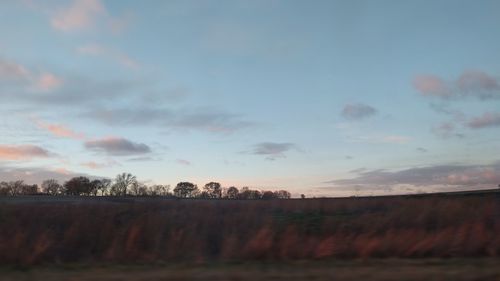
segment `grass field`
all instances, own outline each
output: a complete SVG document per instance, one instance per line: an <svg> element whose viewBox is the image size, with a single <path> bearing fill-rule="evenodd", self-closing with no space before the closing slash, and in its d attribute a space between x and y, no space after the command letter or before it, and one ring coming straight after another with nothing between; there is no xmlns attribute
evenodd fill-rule
<svg viewBox="0 0 500 281"><path fill-rule="evenodd" d="M498 192L362 198L286 200L190 200L139 198L10 197L0 199L0 280L424 280L500 280L500 198Z"/></svg>

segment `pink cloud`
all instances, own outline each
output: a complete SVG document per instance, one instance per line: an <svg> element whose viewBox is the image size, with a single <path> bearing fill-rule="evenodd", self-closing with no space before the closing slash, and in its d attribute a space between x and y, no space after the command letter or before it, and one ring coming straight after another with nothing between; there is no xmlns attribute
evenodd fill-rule
<svg viewBox="0 0 500 281"><path fill-rule="evenodd" d="M415 78L413 82L413 86L424 96L435 96L444 98L452 95L452 91L448 87L445 81L438 77L433 75L420 75Z"/></svg>
<svg viewBox="0 0 500 281"><path fill-rule="evenodd" d="M493 77L484 72L480 71L476 71L466 71L458 78L457 83L459 89L466 92L472 91L491 90L496 90L500 89L498 81Z"/></svg>
<svg viewBox="0 0 500 281"><path fill-rule="evenodd" d="M119 164L115 161L111 160L108 161L103 163L99 163L92 161L81 163L81 166L96 170L97 169L101 169L110 167L118 165Z"/></svg>
<svg viewBox="0 0 500 281"><path fill-rule="evenodd" d="M500 98L500 83L497 78L482 71L472 70L465 71L454 81L446 81L437 76L431 75L421 75L416 77L413 82L413 86L424 96L432 96L442 98L455 98L474 97L482 100Z"/></svg>
<svg viewBox="0 0 500 281"><path fill-rule="evenodd" d="M134 14L130 11L126 12L119 16L115 17L110 15L102 0L73 0L70 4L64 7L55 8L53 5L48 4L43 1L36 2L30 1L29 7L51 15L50 22L51 26L56 29L64 32L68 32L86 30L90 29L96 26L103 27L107 30L115 34L120 34L126 29L134 18Z"/></svg>
<svg viewBox="0 0 500 281"><path fill-rule="evenodd" d="M55 13L51 19L51 25L55 28L59 30L66 31L79 30L86 29L95 25L95 22L99 16L106 15L107 13L105 8L101 1L97 0L75 0L69 7L63 8L59 10Z"/></svg>
<svg viewBox="0 0 500 281"><path fill-rule="evenodd" d="M469 121L467 125L469 128L476 129L484 128L489 127L499 127L500 125L500 113L492 113L488 112L482 115L483 116L476 117Z"/></svg>
<svg viewBox="0 0 500 281"><path fill-rule="evenodd" d="M35 120L35 122L39 128L45 129L46 130L52 134L59 137L78 139L84 139L85 135L82 133L78 133L71 129L66 127L66 126L58 124L51 124L43 122L39 120Z"/></svg>
<svg viewBox="0 0 500 281"><path fill-rule="evenodd" d="M57 167L59 168L55 168L54 171L57 173L64 175L68 175L72 174L72 172L68 170L67 169L62 167Z"/></svg>
<svg viewBox="0 0 500 281"><path fill-rule="evenodd" d="M14 62L8 61L0 58L0 79L9 79L7 80L16 79L27 79L31 75L30 71L23 66Z"/></svg>
<svg viewBox="0 0 500 281"><path fill-rule="evenodd" d="M45 149L38 146L32 145L0 145L0 160L24 160L34 158L46 158L52 155L50 152Z"/></svg>
<svg viewBox="0 0 500 281"><path fill-rule="evenodd" d="M50 73L45 73L41 74L36 85L38 89L45 91L49 91L57 88L61 86L63 82L62 83L62 79Z"/></svg>
<svg viewBox="0 0 500 281"><path fill-rule="evenodd" d="M59 77L52 73L48 72L43 72L39 73L31 71L24 66L15 62L6 60L0 58L0 80L12 82L20 86L24 86L30 89L33 89L41 91L48 91L53 90L57 88L63 84L63 80Z"/></svg>

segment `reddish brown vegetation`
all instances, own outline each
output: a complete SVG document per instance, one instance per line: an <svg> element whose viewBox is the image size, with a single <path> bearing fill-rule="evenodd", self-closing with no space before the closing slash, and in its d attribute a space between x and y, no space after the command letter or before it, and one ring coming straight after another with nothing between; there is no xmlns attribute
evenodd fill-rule
<svg viewBox="0 0 500 281"><path fill-rule="evenodd" d="M121 262L236 260L290 260L299 259L395 257L413 258L428 257L461 257L500 256L500 200L495 193L486 196L416 197L286 200L255 201L209 200L163 200L121 203L87 200L70 203L3 203L0 207L0 263L29 264L44 262L96 262L100 261Z"/></svg>

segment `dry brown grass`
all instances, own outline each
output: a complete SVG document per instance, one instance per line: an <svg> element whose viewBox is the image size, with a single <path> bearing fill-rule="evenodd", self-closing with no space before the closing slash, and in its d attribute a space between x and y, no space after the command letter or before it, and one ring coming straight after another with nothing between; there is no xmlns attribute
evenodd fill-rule
<svg viewBox="0 0 500 281"><path fill-rule="evenodd" d="M279 261L358 258L442 258L465 257L498 257L500 253L500 201L496 194L484 196L362 198L252 201L198 200L152 200L113 202L102 200L85 200L72 202L4 203L0 204L0 264L29 265L43 263L97 262L112 262L129 263L163 261L185 262L230 261Z"/></svg>

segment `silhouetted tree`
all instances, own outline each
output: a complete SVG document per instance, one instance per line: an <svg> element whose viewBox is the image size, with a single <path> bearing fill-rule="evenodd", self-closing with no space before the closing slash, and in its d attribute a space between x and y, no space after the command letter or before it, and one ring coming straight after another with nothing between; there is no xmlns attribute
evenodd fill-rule
<svg viewBox="0 0 500 281"><path fill-rule="evenodd" d="M22 187L21 195L34 195L38 194L38 185L36 184L31 185L27 184L24 184Z"/></svg>
<svg viewBox="0 0 500 281"><path fill-rule="evenodd" d="M186 198L195 197L198 191L198 187L194 184L189 182L179 182L176 186L173 191L175 196L181 198Z"/></svg>
<svg viewBox="0 0 500 281"><path fill-rule="evenodd" d="M90 182L90 194L94 196L98 196L97 195L100 191L102 196L103 195L105 191L109 186L111 183L112 182L108 179L104 179L100 180L99 179L95 179Z"/></svg>
<svg viewBox="0 0 500 281"><path fill-rule="evenodd" d="M209 198L213 198L220 199L222 196L222 189L220 183L216 182L210 182L204 185L204 192L206 192L208 197Z"/></svg>
<svg viewBox="0 0 500 281"><path fill-rule="evenodd" d="M25 184L23 180L16 180L18 181L2 182L0 184L0 195L5 195L3 196L11 195L9 196L24 195L33 195L38 193L38 185L34 184L33 185L29 184Z"/></svg>
<svg viewBox="0 0 500 281"><path fill-rule="evenodd" d="M238 195L238 199L260 199L262 195L260 191L256 190L252 190L247 187L243 187L241 192Z"/></svg>
<svg viewBox="0 0 500 281"><path fill-rule="evenodd" d="M143 196L148 195L148 190L147 186L143 184L136 181L131 184L129 191L130 191L129 193L130 195L139 196Z"/></svg>
<svg viewBox="0 0 500 281"><path fill-rule="evenodd" d="M226 195L228 199L237 199L238 197L239 191L236 187L232 186L228 188L226 192Z"/></svg>
<svg viewBox="0 0 500 281"><path fill-rule="evenodd" d="M92 192L93 187L90 181L87 177L79 176L80 177L75 177L71 179L64 184L65 194L70 195L78 196L83 195L90 195Z"/></svg>
<svg viewBox="0 0 500 281"><path fill-rule="evenodd" d="M275 191L274 193L276 198L281 199L290 199L291 197L291 196L290 192L289 192L285 190L278 190L280 191Z"/></svg>
<svg viewBox="0 0 500 281"><path fill-rule="evenodd" d="M37 193L38 191L38 186L36 185L30 185L26 184L21 180L16 180L18 181L2 182L0 184L0 195L8 195L12 196L21 195L32 195Z"/></svg>
<svg viewBox="0 0 500 281"><path fill-rule="evenodd" d="M307 197L303 194L301 194L301 199L305 199Z"/></svg>
<svg viewBox="0 0 500 281"><path fill-rule="evenodd" d="M274 192L270 191L263 191L262 194L261 199L275 199L277 198Z"/></svg>
<svg viewBox="0 0 500 281"><path fill-rule="evenodd" d="M94 180L91 182L92 188L92 193L95 197L100 191L101 196L105 195L108 192L112 182L110 179L103 179L99 180Z"/></svg>
<svg viewBox="0 0 500 281"><path fill-rule="evenodd" d="M117 175L114 184L111 188L111 195L119 196L123 196L127 195L127 190L133 185L137 183L137 181L136 177L129 173L124 173Z"/></svg>
<svg viewBox="0 0 500 281"><path fill-rule="evenodd" d="M197 198L206 199L210 199L214 198L212 196L212 194L210 194L210 193L206 191L203 191L196 196Z"/></svg>
<svg viewBox="0 0 500 281"><path fill-rule="evenodd" d="M148 195L155 196L166 196L170 195L170 186L168 185L153 185L148 188Z"/></svg>
<svg viewBox="0 0 500 281"><path fill-rule="evenodd" d="M9 187L7 182L0 182L0 194L1 196L5 196L10 195Z"/></svg>
<svg viewBox="0 0 500 281"><path fill-rule="evenodd" d="M53 179L43 180L41 187L41 192L46 194L53 195L58 195L63 193L63 187L59 184L57 180Z"/></svg>
<svg viewBox="0 0 500 281"><path fill-rule="evenodd" d="M16 180L18 181L12 181L8 183L10 194L11 195L20 195L22 194L23 184L24 186L24 181L20 180Z"/></svg>

